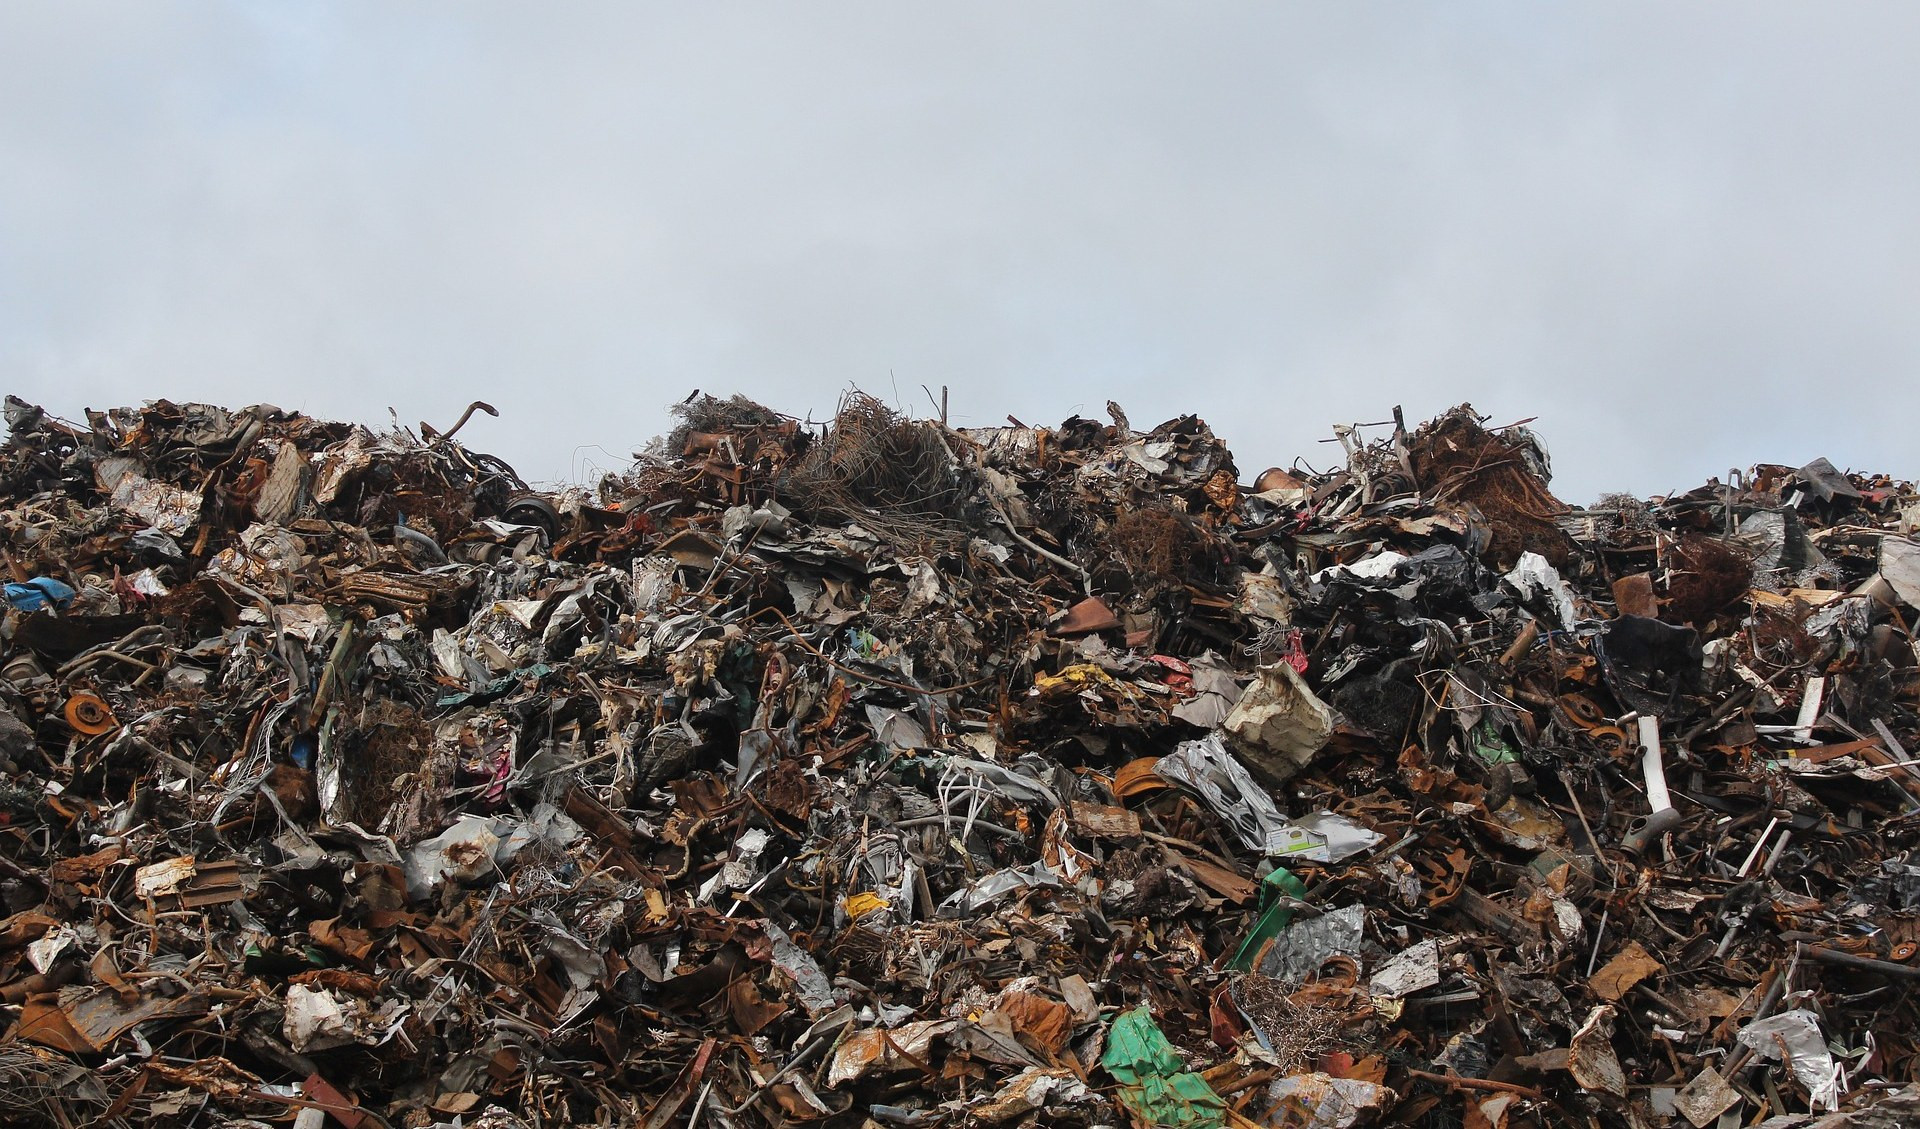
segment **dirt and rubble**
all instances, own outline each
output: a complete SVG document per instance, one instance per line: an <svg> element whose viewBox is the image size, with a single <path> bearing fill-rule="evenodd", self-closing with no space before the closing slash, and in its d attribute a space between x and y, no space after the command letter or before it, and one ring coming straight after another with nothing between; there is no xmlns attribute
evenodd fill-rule
<svg viewBox="0 0 1920 1129"><path fill-rule="evenodd" d="M504 463L463 446L488 420L380 432L276 410L157 402L66 421L9 397L0 467L0 544L6 576L0 705L0 1122L68 1126L1035 1126L1890 1127L1920 1119L1920 757L1914 616L1920 607L1920 496L1911 483L1834 468L1763 465L1683 495L1570 508L1553 495L1543 440L1460 408L1428 423L1335 427L1337 466L1248 469L1194 416L1142 431L1113 418L960 430L853 394L821 425L742 399L693 398L662 447L588 489L532 490Z"/></svg>

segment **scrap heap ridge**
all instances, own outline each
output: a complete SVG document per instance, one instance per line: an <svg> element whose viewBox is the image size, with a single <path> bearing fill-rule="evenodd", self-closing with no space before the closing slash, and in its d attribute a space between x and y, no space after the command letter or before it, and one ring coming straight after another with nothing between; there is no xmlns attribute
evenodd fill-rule
<svg viewBox="0 0 1920 1129"><path fill-rule="evenodd" d="M1244 469L1196 416L1135 430L1120 409L1050 427L952 428L853 394L821 425L742 399L693 398L658 451L591 487L541 492L466 445L489 421L378 432L277 410L156 402L66 421L9 397L0 481L6 604L0 655L0 1122L70 1126L1144 1126L1327 1129L1376 1125L1886 1128L1919 1119L1920 689L1912 627L1920 607L1920 497L1908 481L1769 463L1682 495L1571 508L1554 497L1542 440L1461 407L1421 426L1337 427L1341 466Z"/></svg>

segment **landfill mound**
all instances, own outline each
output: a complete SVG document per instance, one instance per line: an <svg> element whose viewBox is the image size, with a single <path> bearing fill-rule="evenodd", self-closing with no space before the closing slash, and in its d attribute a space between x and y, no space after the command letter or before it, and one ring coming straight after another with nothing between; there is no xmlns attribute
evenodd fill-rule
<svg viewBox="0 0 1920 1129"><path fill-rule="evenodd" d="M1198 417L1135 431L1125 418L959 430L855 394L822 426L740 399L690 399L663 448L588 489L541 492L453 436L465 427L373 430L277 410L157 402L68 422L9 397L0 467L0 544L8 574L0 683L0 1123L72 1126L1045 1126L1890 1127L1920 1118L1917 652L1920 496L1908 481L1770 464L1676 497L1569 508L1553 496L1541 439L1460 408L1422 426L1335 427L1342 465L1247 474Z"/></svg>

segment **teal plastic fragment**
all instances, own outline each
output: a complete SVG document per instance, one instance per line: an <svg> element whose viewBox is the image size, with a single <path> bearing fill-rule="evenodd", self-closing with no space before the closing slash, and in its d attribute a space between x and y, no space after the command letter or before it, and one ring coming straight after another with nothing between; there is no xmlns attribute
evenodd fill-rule
<svg viewBox="0 0 1920 1129"><path fill-rule="evenodd" d="M1227 1105L1202 1076L1186 1069L1184 1059L1166 1038L1146 1007L1123 1012L1110 1027L1101 1066L1123 1084L1117 1098L1144 1124L1169 1129L1223 1129L1226 1122Z"/></svg>
<svg viewBox="0 0 1920 1129"><path fill-rule="evenodd" d="M1250 971L1263 948L1291 924L1293 912L1281 899L1302 900L1307 890L1297 877L1284 868L1277 867L1262 881L1260 906L1263 911L1251 931L1236 951L1228 967L1236 971Z"/></svg>

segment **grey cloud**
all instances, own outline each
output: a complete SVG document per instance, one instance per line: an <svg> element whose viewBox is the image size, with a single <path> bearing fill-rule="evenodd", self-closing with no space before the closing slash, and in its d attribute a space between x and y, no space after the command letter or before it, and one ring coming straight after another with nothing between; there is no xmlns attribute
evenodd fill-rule
<svg viewBox="0 0 1920 1129"><path fill-rule="evenodd" d="M0 364L7 388L66 412L155 396L261 402L356 419L444 420L477 395L504 409L471 436L539 479L611 464L667 424L665 408L695 386L823 415L851 384L924 408L920 385L949 385L962 422L1050 421L1118 399L1136 422L1198 411L1231 441L1249 470L1299 454L1326 461L1328 423L1382 418L1398 402L1416 419L1464 399L1506 420L1537 414L1569 498L1690 486L1739 462L1813 458L1908 473L1920 332L1908 312L1920 287L1914 11L1901 6L1687 5L849 5L26 5L0 11Z"/></svg>

